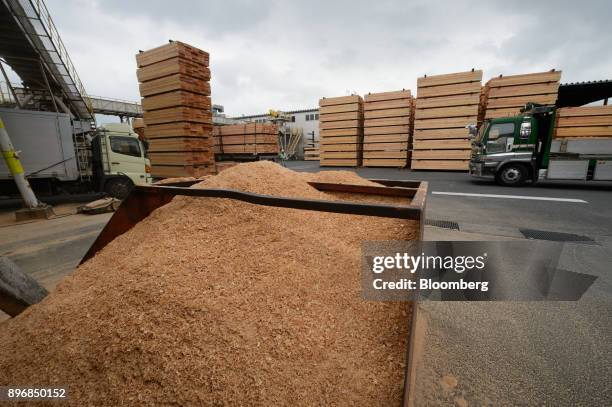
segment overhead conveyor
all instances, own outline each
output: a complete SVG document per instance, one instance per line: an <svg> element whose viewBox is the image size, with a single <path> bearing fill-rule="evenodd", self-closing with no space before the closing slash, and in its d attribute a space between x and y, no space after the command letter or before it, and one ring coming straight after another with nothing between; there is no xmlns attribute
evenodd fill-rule
<svg viewBox="0 0 612 407"><path fill-rule="evenodd" d="M92 104L55 26L47 8L42 0L0 0L0 57L20 78L25 89L36 97L43 95L53 95L46 99L46 103L53 106L54 110L66 112L67 109L74 118L81 120L94 120Z"/></svg>

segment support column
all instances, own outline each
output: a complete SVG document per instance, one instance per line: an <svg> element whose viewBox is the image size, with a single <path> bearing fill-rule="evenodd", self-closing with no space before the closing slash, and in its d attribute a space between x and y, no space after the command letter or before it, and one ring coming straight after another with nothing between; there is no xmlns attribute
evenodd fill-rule
<svg viewBox="0 0 612 407"><path fill-rule="evenodd" d="M17 220L37 218L49 218L53 213L51 207L39 201L26 178L19 157L12 144L3 122L0 117L0 150L8 168L13 177L27 209L16 211Z"/></svg>

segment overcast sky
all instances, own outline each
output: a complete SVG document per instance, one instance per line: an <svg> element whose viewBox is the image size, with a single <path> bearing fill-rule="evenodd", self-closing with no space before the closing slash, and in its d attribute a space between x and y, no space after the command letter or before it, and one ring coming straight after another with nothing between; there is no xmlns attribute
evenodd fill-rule
<svg viewBox="0 0 612 407"><path fill-rule="evenodd" d="M483 69L485 81L492 76L562 69L562 83L612 78L612 2L608 0L592 1L407 1L232 1L228 0L204 1L47 0L48 7L83 82L90 94L139 101L135 53L166 43L170 39L183 41L210 52L213 103L224 105L228 115L261 113L270 109L290 110L317 106L319 97L393 90L409 88L416 94L416 77L473 69Z"/></svg>

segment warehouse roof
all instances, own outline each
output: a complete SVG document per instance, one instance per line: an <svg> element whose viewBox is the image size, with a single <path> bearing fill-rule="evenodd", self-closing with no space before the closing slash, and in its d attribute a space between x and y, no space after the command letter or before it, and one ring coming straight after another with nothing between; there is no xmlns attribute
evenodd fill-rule
<svg viewBox="0 0 612 407"><path fill-rule="evenodd" d="M601 80L597 81L590 81L562 84L559 86L557 106L562 107L579 106L608 98L612 98L612 80Z"/></svg>

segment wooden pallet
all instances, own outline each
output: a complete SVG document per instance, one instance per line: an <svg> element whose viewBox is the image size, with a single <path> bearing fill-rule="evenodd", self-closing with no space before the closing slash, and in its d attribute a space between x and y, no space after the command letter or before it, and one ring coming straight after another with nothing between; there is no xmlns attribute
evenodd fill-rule
<svg viewBox="0 0 612 407"><path fill-rule="evenodd" d="M406 167L409 159L410 136L413 124L413 99L410 90L395 91L367 94L364 98L364 124L363 165L369 167Z"/></svg>
<svg viewBox="0 0 612 407"><path fill-rule="evenodd" d="M479 115L481 105L484 95L482 84L482 71L474 70L463 72L423 77L417 79L417 95L414 124L411 169L468 170L465 160L469 160L471 149L466 128L467 124L477 124L481 119Z"/></svg>
<svg viewBox="0 0 612 407"><path fill-rule="evenodd" d="M319 99L319 126L320 130L318 154L321 166L361 166L363 131L363 99L357 95Z"/></svg>
<svg viewBox="0 0 612 407"><path fill-rule="evenodd" d="M561 71L552 71L536 73L506 76L500 76L489 80L485 86L485 94L481 103L481 108L485 112L480 115L486 119L514 116L520 113L520 109L528 102L543 104L553 104L556 102L561 75Z"/></svg>
<svg viewBox="0 0 612 407"><path fill-rule="evenodd" d="M553 137L556 138L588 138L592 137L603 138L612 138L612 106L608 105L594 106L577 107L561 108L557 110L557 115Z"/></svg>

